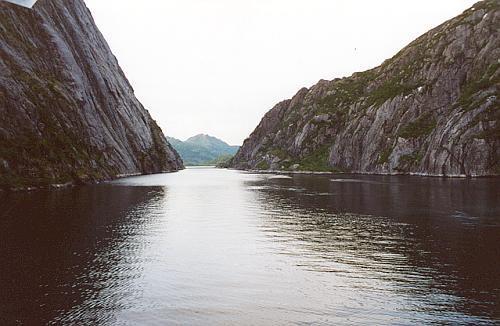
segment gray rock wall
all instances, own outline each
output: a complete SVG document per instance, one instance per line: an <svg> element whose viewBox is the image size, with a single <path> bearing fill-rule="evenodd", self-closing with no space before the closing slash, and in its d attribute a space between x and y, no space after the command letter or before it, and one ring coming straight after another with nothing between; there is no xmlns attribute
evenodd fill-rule
<svg viewBox="0 0 500 326"><path fill-rule="evenodd" d="M105 40L97 28L89 11L82 0L40 0L32 10L4 2L0 3L0 187L14 187L41 186L54 183L87 182L111 179L123 175L174 171L182 168L182 161L166 140L161 130L135 96L132 88Z"/></svg>
<svg viewBox="0 0 500 326"><path fill-rule="evenodd" d="M453 176L483 176L500 174L500 70L500 0L481 1L459 16L426 33L377 68L341 79L320 82L309 89L302 89L290 100L281 103L267 113L232 161L232 168L248 169L338 171L388 174L405 173Z"/></svg>

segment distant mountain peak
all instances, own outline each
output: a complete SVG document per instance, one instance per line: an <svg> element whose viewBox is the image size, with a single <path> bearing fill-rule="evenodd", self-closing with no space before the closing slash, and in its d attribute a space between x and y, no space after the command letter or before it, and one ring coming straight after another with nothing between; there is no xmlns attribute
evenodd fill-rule
<svg viewBox="0 0 500 326"><path fill-rule="evenodd" d="M202 140L209 139L223 141L213 136L211 136L207 134L198 134L196 135L191 137L186 140L186 141L195 140Z"/></svg>
<svg viewBox="0 0 500 326"><path fill-rule="evenodd" d="M185 142L189 143L193 143L197 144L201 146L209 147L218 146L231 146L219 138L206 134L198 134L187 139Z"/></svg>
<svg viewBox="0 0 500 326"><path fill-rule="evenodd" d="M179 152L186 165L198 165L209 164L222 156L231 156L235 154L239 148L239 146L232 146L220 139L207 134L201 133L191 137L184 141L181 141L172 137L167 137L172 146Z"/></svg>

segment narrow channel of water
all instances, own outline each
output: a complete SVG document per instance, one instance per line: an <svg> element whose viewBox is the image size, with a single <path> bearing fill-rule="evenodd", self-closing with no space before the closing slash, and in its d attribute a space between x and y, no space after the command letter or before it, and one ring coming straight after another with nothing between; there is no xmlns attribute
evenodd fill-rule
<svg viewBox="0 0 500 326"><path fill-rule="evenodd" d="M210 325L351 324L362 325L385 324L494 324L500 322L500 179L447 179L414 177L297 175L289 176L264 175L199 167L176 173L129 178L106 184L55 191L0 194L0 325L74 324L125 325Z"/></svg>

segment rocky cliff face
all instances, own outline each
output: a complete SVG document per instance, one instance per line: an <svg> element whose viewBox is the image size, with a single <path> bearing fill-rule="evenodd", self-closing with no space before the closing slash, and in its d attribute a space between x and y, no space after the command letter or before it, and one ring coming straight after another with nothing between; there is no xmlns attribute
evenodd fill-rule
<svg viewBox="0 0 500 326"><path fill-rule="evenodd" d="M309 89L303 88L290 100L282 101L266 114L259 125L246 141L231 163L232 167L244 169L302 170L337 171L386 174L407 173L453 176L457 175L482 176L500 174L500 104L499 100L500 74L500 0L481 1L459 16L426 33L379 67L345 78L328 81L323 80Z"/></svg>
<svg viewBox="0 0 500 326"><path fill-rule="evenodd" d="M82 0L43 0L38 2L32 10L1 1L0 4L0 187L21 187L73 182L88 182L110 179L126 174L138 174L177 170L182 168L182 161L166 140L161 130L134 95L134 91L124 75L106 42L96 26L89 11Z"/></svg>

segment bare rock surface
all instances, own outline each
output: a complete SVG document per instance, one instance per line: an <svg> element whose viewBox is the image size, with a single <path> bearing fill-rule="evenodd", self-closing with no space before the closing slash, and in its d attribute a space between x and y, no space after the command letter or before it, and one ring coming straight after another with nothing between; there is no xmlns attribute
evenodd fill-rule
<svg viewBox="0 0 500 326"><path fill-rule="evenodd" d="M134 92L104 38L97 28L89 11L82 0L39 0L32 10L0 1L0 188L43 186L51 184L84 183L111 179L125 175L173 171L183 168L182 161L167 141L161 130L148 112L135 97Z"/></svg>
<svg viewBox="0 0 500 326"><path fill-rule="evenodd" d="M323 80L309 89L303 88L290 100L281 102L266 114L259 125L245 142L231 163L232 167L241 169L324 171L388 174L415 174L445 176L487 176L500 174L500 93L500 0L488 0L479 2L459 16L424 34L381 65L371 70L354 74L350 77L328 81Z"/></svg>

